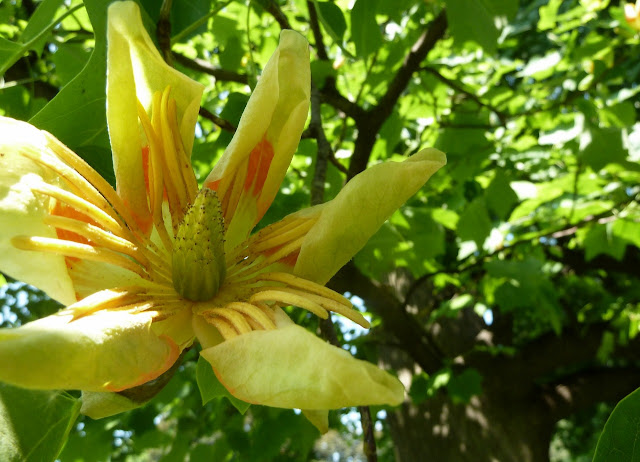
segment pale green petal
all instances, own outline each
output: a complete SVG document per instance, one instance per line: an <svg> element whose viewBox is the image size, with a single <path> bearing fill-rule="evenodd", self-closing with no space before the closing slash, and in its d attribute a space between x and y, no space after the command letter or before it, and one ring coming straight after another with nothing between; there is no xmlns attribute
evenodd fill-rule
<svg viewBox="0 0 640 462"><path fill-rule="evenodd" d="M244 240L275 198L298 144L308 113L310 94L310 72L308 42L299 34L290 30L282 30L278 47L268 62L244 111L237 130L223 156L205 181L205 185L217 191L222 200L226 194L230 194L236 181L246 186L247 172L256 171L246 167L253 152L259 176L264 175L264 184L254 188L243 186L241 196L237 201L237 206L226 210L225 221L229 223L226 246L228 250ZM267 163L268 152L273 154L273 159ZM264 150L264 163L258 161Z"/></svg>
<svg viewBox="0 0 640 462"><path fill-rule="evenodd" d="M20 235L56 238L56 230L43 223L43 219L49 212L51 198L38 196L31 191L31 187L44 182L65 188L65 183L48 169L22 155L27 154L39 158L43 156L56 157L49 147L44 133L29 124L0 116L0 270L14 278L31 284L46 292L49 296L64 304L75 303L75 291L63 256L18 250L11 243L12 238Z"/></svg>
<svg viewBox="0 0 640 462"><path fill-rule="evenodd" d="M365 245L368 240L391 215L397 209L420 189L437 170L446 164L446 156L436 149L425 149L403 162L385 162L369 168L351 180L341 191L335 199L319 207L308 210L306 214L320 213L319 219L305 237L294 271L298 276L324 284Z"/></svg>
<svg viewBox="0 0 640 462"><path fill-rule="evenodd" d="M147 207L147 199L141 154L142 146L141 128L138 120L137 99L149 111L154 92L164 90L170 84L171 96L176 100L178 124L186 153L190 155L193 144L194 131L203 90L202 86L166 64L157 50L142 23L139 8L133 1L111 3L108 12L107 117L117 183L118 192L137 214L141 215Z"/></svg>
<svg viewBox="0 0 640 462"><path fill-rule="evenodd" d="M178 346L167 336L158 337L151 328L152 313L131 314L125 311L102 311L74 320L71 308L56 314L30 323L18 328L0 330L0 380L26 388L49 389L78 389L90 391L117 391L136 386L158 377L173 364L180 354Z"/></svg>
<svg viewBox="0 0 640 462"><path fill-rule="evenodd" d="M315 426L322 434L326 433L329 429L328 414L328 410L302 410L303 415L307 418L307 420Z"/></svg>
<svg viewBox="0 0 640 462"><path fill-rule="evenodd" d="M119 394L110 392L82 392L82 406L80 412L85 415L93 419L99 419L112 416L124 412L134 409L143 405L145 403L139 403Z"/></svg>
<svg viewBox="0 0 640 462"><path fill-rule="evenodd" d="M355 359L347 352L324 342L300 326L289 325L284 327L268 331L256 331L238 336L201 352L205 359L210 362L220 382L235 396L243 401L275 407L323 410L362 405L397 405L402 402L404 395L403 386L396 378L367 362Z"/></svg>

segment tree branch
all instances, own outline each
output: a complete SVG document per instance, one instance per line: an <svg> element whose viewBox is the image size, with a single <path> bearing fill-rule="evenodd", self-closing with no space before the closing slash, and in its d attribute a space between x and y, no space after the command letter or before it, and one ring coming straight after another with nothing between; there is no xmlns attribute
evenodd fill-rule
<svg viewBox="0 0 640 462"><path fill-rule="evenodd" d="M414 72L419 68L421 63L444 35L447 28L447 20L444 8L430 25L428 29L419 37L389 85L386 92L375 107L362 116L355 120L359 133L349 167L347 180L349 180L366 168L368 162L379 131L386 119L390 116L397 101L406 88Z"/></svg>
<svg viewBox="0 0 640 462"><path fill-rule="evenodd" d="M206 61L198 58L192 59L178 53L172 51L172 56L178 63L187 68L205 73L212 76L217 80L222 81L230 81L242 84L248 84L248 75L238 73L213 66Z"/></svg>
<svg viewBox="0 0 640 462"><path fill-rule="evenodd" d="M307 0L307 6L309 15L309 19L310 27L314 37L316 51L320 60L328 61L329 59L324 42L322 34L318 20L317 12L314 4L312 0Z"/></svg>
<svg viewBox="0 0 640 462"><path fill-rule="evenodd" d="M340 293L349 292L357 295L365 301L367 308L381 317L387 329L397 338L402 347L425 372L432 373L442 368L442 356L435 345L431 344L423 328L411 314L401 308L401 303L389 290L372 281L358 270L351 261L341 269L332 279L329 284L332 289Z"/></svg>
<svg viewBox="0 0 640 462"><path fill-rule="evenodd" d="M199 115L209 120L222 129L231 133L235 133L236 127L226 120L221 118L207 109L201 106L199 110Z"/></svg>
<svg viewBox="0 0 640 462"><path fill-rule="evenodd" d="M555 421L568 417L576 412L589 407L598 402L607 402L616 403L637 388L640 381L640 367L622 367L620 368L597 368L582 371L566 377L559 381L544 386L542 396L548 406Z"/></svg>
<svg viewBox="0 0 640 462"><path fill-rule="evenodd" d="M172 0L163 0L156 29L156 33L159 47L166 63L173 67L171 48L171 29L170 16L172 4Z"/></svg>
<svg viewBox="0 0 640 462"><path fill-rule="evenodd" d="M269 14L271 14L278 23L282 29L292 29L292 28L287 18L274 0L264 0L259 3Z"/></svg>
<svg viewBox="0 0 640 462"><path fill-rule="evenodd" d="M488 109L494 113L499 119L502 126L506 125L507 119L506 115L504 114L496 108L483 101L474 93L464 88L456 82L444 76L435 68L428 66L422 66L421 70L428 72L434 76L439 80L457 92L463 94L480 106Z"/></svg>

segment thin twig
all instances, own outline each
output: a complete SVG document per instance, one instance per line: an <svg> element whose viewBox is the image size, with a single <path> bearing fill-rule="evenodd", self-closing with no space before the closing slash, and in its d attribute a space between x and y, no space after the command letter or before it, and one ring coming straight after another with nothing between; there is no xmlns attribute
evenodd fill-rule
<svg viewBox="0 0 640 462"><path fill-rule="evenodd" d="M358 409L360 413L363 432L363 450L368 462L377 462L377 451L374 433L374 424L371 417L370 407L366 406L359 406Z"/></svg>
<svg viewBox="0 0 640 462"><path fill-rule="evenodd" d="M267 12L273 16L275 20L279 23L281 29L292 29L292 28L287 18L281 10L274 0L267 0L258 4L264 8Z"/></svg>
<svg viewBox="0 0 640 462"><path fill-rule="evenodd" d="M171 54L176 62L187 68L202 72L212 76L217 80L222 81L230 81L242 84L248 84L248 77L246 74L242 74L235 72L226 70L212 65L206 61L198 58L192 59L178 53L174 52Z"/></svg>
<svg viewBox="0 0 640 462"><path fill-rule="evenodd" d="M227 131L231 133L235 133L236 127L228 121L218 116L207 109L201 106L199 110L199 115L211 121L223 130Z"/></svg>
<svg viewBox="0 0 640 462"><path fill-rule="evenodd" d="M470 99L477 103L479 106L487 108L497 116L503 126L507 124L507 116L499 110L491 105L481 100L476 94L471 91L466 89L458 83L444 76L435 68L428 66L422 66L421 70L428 72L457 92L465 95Z"/></svg>
<svg viewBox="0 0 640 462"><path fill-rule="evenodd" d="M156 33L159 47L166 63L173 67L173 63L171 51L171 29L170 16L172 4L172 0L163 0L157 24Z"/></svg>
<svg viewBox="0 0 640 462"><path fill-rule="evenodd" d="M466 272L481 265L487 260L495 256L500 253L510 251L523 244L531 243L544 237L548 237L558 239L575 234L577 230L583 227L594 223L603 224L618 219L618 209L626 207L636 199L632 199L618 204L614 207L606 211L599 214L586 217L579 222L570 227L563 226L554 230L529 236L509 243L508 247L503 247L479 257L476 261L463 265L475 256L472 254L457 262L456 268L446 268L425 274L414 280L407 291L402 306L403 311L408 306L414 294L421 285L434 276L441 274L458 274Z"/></svg>
<svg viewBox="0 0 640 462"><path fill-rule="evenodd" d="M315 44L316 51L319 59L324 61L328 61L329 59L324 42L318 19L316 7L312 0L307 0L307 6L309 15L309 19L310 27L314 36Z"/></svg>

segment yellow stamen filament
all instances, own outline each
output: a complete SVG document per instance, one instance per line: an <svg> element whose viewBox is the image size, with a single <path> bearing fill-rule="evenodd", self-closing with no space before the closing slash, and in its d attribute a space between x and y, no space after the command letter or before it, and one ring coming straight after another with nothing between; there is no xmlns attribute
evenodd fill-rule
<svg viewBox="0 0 640 462"><path fill-rule="evenodd" d="M254 321L263 329L267 330L277 328L272 320L263 310L252 304L243 302L232 302L224 307L227 308L238 311L246 316L248 321Z"/></svg>
<svg viewBox="0 0 640 462"><path fill-rule="evenodd" d="M160 126L156 127L162 140L164 151L164 159L169 172L174 173L167 178L173 182L175 193L181 210L184 210L188 204L186 186L180 173L181 171L178 160L178 154L175 148L175 143L169 123L168 116L168 101L170 90L169 85L162 93L159 107L154 107L154 110L160 109Z"/></svg>
<svg viewBox="0 0 640 462"><path fill-rule="evenodd" d="M47 139L49 146L60 159L87 180L111 205L118 216L122 217L128 228L136 239L141 239L143 243L142 247L146 253L161 256L159 249L148 239L146 239L145 234L139 227L128 208L117 193L105 179L101 176L88 164L81 158L51 135L43 131Z"/></svg>
<svg viewBox="0 0 640 462"><path fill-rule="evenodd" d="M303 278L298 277L288 273L278 272L272 272L270 273L265 273L257 276L255 280L264 281L269 281L280 282L292 287L295 287L309 292L314 293L333 300L350 308L354 307L347 298L336 292L324 286Z"/></svg>
<svg viewBox="0 0 640 462"><path fill-rule="evenodd" d="M57 173L60 177L64 178L69 186L78 196L82 196L116 220L119 218L113 210L111 206L95 187L76 171L61 161L52 156L41 154L40 155L29 152L22 152L23 156L28 158L36 163Z"/></svg>
<svg viewBox="0 0 640 462"><path fill-rule="evenodd" d="M149 269L150 263L146 257L137 246L127 240L107 232L100 228L88 223L63 216L49 215L43 219L44 223L53 227L70 231L82 236L91 241L98 246L106 248L115 252L119 252L129 256L136 260L142 265Z"/></svg>
<svg viewBox="0 0 640 462"><path fill-rule="evenodd" d="M233 328L231 324L224 319L220 317L214 316L206 316L205 314L205 319L211 324L216 327L222 336L225 340L229 340L233 338L238 336L238 332Z"/></svg>
<svg viewBox="0 0 640 462"><path fill-rule="evenodd" d="M143 290L142 288L132 288L126 289L122 289L104 290L90 295L78 302L70 306L68 310L73 312L74 317L73 320L76 320L99 311L104 310L113 309L125 305L132 304L141 299L140 295Z"/></svg>
<svg viewBox="0 0 640 462"><path fill-rule="evenodd" d="M285 232L271 233L263 239L258 241L250 247L253 252L261 252L284 244L306 234L313 226L316 220L305 220L303 223Z"/></svg>
<svg viewBox="0 0 640 462"><path fill-rule="evenodd" d="M59 254L68 257L72 257L107 263L122 267L137 274L145 279L149 279L149 275L144 270L141 266L129 258L120 254L107 249L97 248L93 246L69 241L52 238L40 237L17 236L11 239L12 245L18 249L45 252Z"/></svg>
<svg viewBox="0 0 640 462"><path fill-rule="evenodd" d="M369 322L363 317L361 313L351 308L349 301L347 305L325 297L289 287L260 287L261 290L277 290L293 294L307 299L319 305L323 308L341 315L349 319L365 328L369 328L370 326Z"/></svg>
<svg viewBox="0 0 640 462"><path fill-rule="evenodd" d="M259 271L300 249L304 240L304 236L282 247L272 254L265 257L259 254L258 256L251 257L233 266L227 273L227 279L230 280L234 279L236 280L251 276L240 274L250 270L252 274L254 274Z"/></svg>
<svg viewBox="0 0 640 462"><path fill-rule="evenodd" d="M186 190L189 204L193 203L196 193L197 195L198 187L197 182L191 165L191 161L184 148L177 123L176 103L175 99L171 98L168 101L168 118L169 126L171 130L172 138L176 142L174 143L177 153L177 160L180 166L180 170L182 174L182 178L186 186Z"/></svg>
<svg viewBox="0 0 640 462"><path fill-rule="evenodd" d="M255 301L254 306L258 307L263 313L265 313L274 324L275 326L275 314L273 309L266 304L261 302L256 302Z"/></svg>
<svg viewBox="0 0 640 462"><path fill-rule="evenodd" d="M60 188L44 183L31 187L32 192L39 193L51 197L64 203L80 212L99 224L105 229L120 237L126 234L118 222L109 215L90 202Z"/></svg>
<svg viewBox="0 0 640 462"><path fill-rule="evenodd" d="M150 205L153 223L167 252L171 253L173 246L172 241L168 234L164 221L162 208L164 189L164 174L162 164L162 157L160 143L145 110L138 100L138 116L146 135L149 144L148 173L149 173Z"/></svg>
<svg viewBox="0 0 640 462"><path fill-rule="evenodd" d="M207 317L214 316L221 317L230 323L239 334L243 334L251 332L251 327L243 315L235 310L231 309L224 307L226 308L215 308L206 311Z"/></svg>
<svg viewBox="0 0 640 462"><path fill-rule="evenodd" d="M326 320L328 317L328 312L319 304L311 300L305 295L294 294L283 290L275 290L271 289L258 292L251 296L249 300L250 302L259 301L268 301L296 306L307 310L321 318Z"/></svg>

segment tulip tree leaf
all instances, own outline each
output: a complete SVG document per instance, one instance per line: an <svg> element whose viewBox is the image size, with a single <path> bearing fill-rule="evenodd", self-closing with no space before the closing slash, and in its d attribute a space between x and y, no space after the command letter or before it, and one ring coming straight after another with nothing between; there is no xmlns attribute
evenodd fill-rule
<svg viewBox="0 0 640 462"><path fill-rule="evenodd" d="M610 163L621 163L627 158L627 152L623 145L621 129L613 128L606 128L604 129L595 129L591 130L591 141L587 144L582 153L583 158L586 163L592 167L594 171L598 171Z"/></svg>
<svg viewBox="0 0 640 462"><path fill-rule="evenodd" d="M340 8L335 3L328 1L320 1L316 3L319 18L325 28L330 36L340 43L344 36L347 27L345 19Z"/></svg>
<svg viewBox="0 0 640 462"><path fill-rule="evenodd" d="M108 3L96 0L84 2L95 32L95 48L88 62L79 74L68 84L38 113L30 121L33 125L50 132L92 164L95 157L108 157L109 143L106 121L106 19Z"/></svg>
<svg viewBox="0 0 640 462"><path fill-rule="evenodd" d="M473 396L482 394L482 376L476 369L470 368L463 371L463 372L450 378L446 386L448 392L454 403L468 403Z"/></svg>
<svg viewBox="0 0 640 462"><path fill-rule="evenodd" d="M593 462L607 462L611 461L622 462L636 462L640 460L640 450L638 446L638 441L640 438L640 388L639 388L619 402L613 411L606 423L598 442L593 460Z"/></svg>
<svg viewBox="0 0 640 462"><path fill-rule="evenodd" d="M203 402L204 405L215 398L222 397L226 397L231 403L243 415L250 406L250 404L236 398L223 386L217 378L211 366L204 358L200 357L198 360L196 368L196 378Z"/></svg>
<svg viewBox="0 0 640 462"><path fill-rule="evenodd" d="M38 7L30 19L21 36L21 40L24 44L35 39L30 48L40 54L42 53L45 44L49 34L44 34L38 38L38 36L54 19L55 16L58 9L63 2L63 0L44 0Z"/></svg>
<svg viewBox="0 0 640 462"><path fill-rule="evenodd" d="M459 237L464 241L469 240L475 241L478 247L481 248L486 238L491 231L492 227L487 211L485 201L483 198L474 200L460 217L457 225Z"/></svg>
<svg viewBox="0 0 640 462"><path fill-rule="evenodd" d="M508 213L512 210L513 206L518 202L518 197L512 188L511 188L507 179L504 175L499 172L486 190L486 201L488 209L495 213L499 218L504 219L508 218Z"/></svg>
<svg viewBox="0 0 640 462"><path fill-rule="evenodd" d="M0 383L0 451L0 459L4 462L53 462L58 456L80 411L80 401L63 392L27 390Z"/></svg>
<svg viewBox="0 0 640 462"><path fill-rule="evenodd" d="M351 36L356 48L356 55L361 58L365 58L379 48L383 42L382 33L376 21L376 11L378 0L357 0L351 12Z"/></svg>
<svg viewBox="0 0 640 462"><path fill-rule="evenodd" d="M494 18L493 6L502 2L495 0L451 0L447 2L447 16L452 34L456 43L462 44L468 41L472 41L478 44L491 53L495 52L497 40L499 36L499 32L495 25Z"/></svg>

